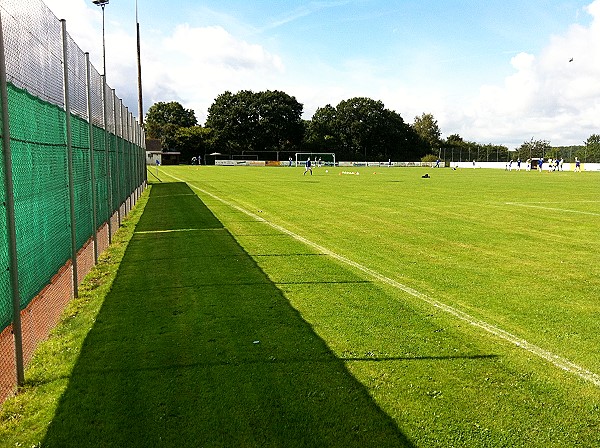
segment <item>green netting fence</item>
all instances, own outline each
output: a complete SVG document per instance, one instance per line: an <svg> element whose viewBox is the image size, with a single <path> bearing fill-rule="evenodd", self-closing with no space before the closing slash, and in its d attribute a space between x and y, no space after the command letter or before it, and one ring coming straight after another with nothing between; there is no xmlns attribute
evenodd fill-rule
<svg viewBox="0 0 600 448"><path fill-rule="evenodd" d="M143 129L89 61L88 55L81 50L66 32L66 23L57 19L41 1L0 0L0 87L4 93L1 133L4 142L0 159L0 403L21 380L18 372L37 344L55 324L66 302L77 293L77 284L97 260L97 256L108 244L122 217L134 204L145 185L145 146ZM13 242L16 246L16 257L10 249Z"/></svg>

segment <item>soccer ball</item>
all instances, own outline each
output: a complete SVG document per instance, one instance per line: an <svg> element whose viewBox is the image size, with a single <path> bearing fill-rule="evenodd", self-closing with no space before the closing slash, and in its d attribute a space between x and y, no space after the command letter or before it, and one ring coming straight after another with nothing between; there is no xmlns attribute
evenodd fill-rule
<svg viewBox="0 0 600 448"><path fill-rule="evenodd" d="M328 170L326 170L326 173L328 173Z"/></svg>

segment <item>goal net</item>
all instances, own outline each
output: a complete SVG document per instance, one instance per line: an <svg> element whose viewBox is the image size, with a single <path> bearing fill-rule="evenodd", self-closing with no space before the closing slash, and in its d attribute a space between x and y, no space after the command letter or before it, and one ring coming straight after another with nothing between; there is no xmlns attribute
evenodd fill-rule
<svg viewBox="0 0 600 448"><path fill-rule="evenodd" d="M328 153L306 152L300 152L295 154L295 166L304 166L308 158L310 158L313 167L326 166L335 166L336 162L335 153Z"/></svg>

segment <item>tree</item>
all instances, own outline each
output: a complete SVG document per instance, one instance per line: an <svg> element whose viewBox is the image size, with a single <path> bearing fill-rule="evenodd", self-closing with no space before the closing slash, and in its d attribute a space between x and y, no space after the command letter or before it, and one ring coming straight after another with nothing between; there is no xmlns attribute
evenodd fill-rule
<svg viewBox="0 0 600 448"><path fill-rule="evenodd" d="M160 139L164 149L174 149L176 132L181 128L190 127L197 125L197 120L193 110L184 108L179 102L158 102L151 106L148 110L146 117L145 124L146 134L148 138Z"/></svg>
<svg viewBox="0 0 600 448"><path fill-rule="evenodd" d="M583 157L580 150L578 153L580 158L585 162L598 161L600 160L600 135L596 134L592 134L586 141L583 150Z"/></svg>
<svg viewBox="0 0 600 448"><path fill-rule="evenodd" d="M304 106L293 97L281 91L266 91L257 93L255 97L257 103L258 115L258 129L257 142L258 150L278 151L279 150L290 149L301 144L304 136L304 125L301 118Z"/></svg>
<svg viewBox="0 0 600 448"><path fill-rule="evenodd" d="M305 143L311 151L320 152L334 152L340 146L339 133L337 129L337 110L329 104L321 108L318 108L313 115L312 119L306 123Z"/></svg>
<svg viewBox="0 0 600 448"><path fill-rule="evenodd" d="M383 116L384 106L382 102L362 97L356 97L348 100L341 101L336 108L340 142L348 156L352 160L366 160L374 152L378 152L381 141L378 137L379 128L383 126Z"/></svg>
<svg viewBox="0 0 600 448"><path fill-rule="evenodd" d="M184 162L190 162L192 158L200 156L204 158L204 154L211 152L212 137L212 133L211 129L200 127L202 126L194 126L190 127L180 127L175 133L173 140L173 146L177 151L181 152L181 160Z"/></svg>
<svg viewBox="0 0 600 448"><path fill-rule="evenodd" d="M437 156L441 143L441 132L437 122L432 114L423 113L420 117L415 117L414 122L412 126L414 130L421 139L429 152L434 152Z"/></svg>
<svg viewBox="0 0 600 448"><path fill-rule="evenodd" d="M308 126L307 139L308 145L315 149L336 152L338 158L349 160L408 160L419 155L418 139L410 127L406 124L398 113L385 108L383 102L363 97L357 97L342 101L334 108L330 104L317 110Z"/></svg>
<svg viewBox="0 0 600 448"><path fill-rule="evenodd" d="M462 137L458 134L453 134L448 137L446 141L449 146L454 146L459 147L463 145L464 141Z"/></svg>
<svg viewBox="0 0 600 448"><path fill-rule="evenodd" d="M295 98L281 91L268 91L256 93L246 90L233 94L228 91L218 96L208 111L206 126L212 129L215 134L215 140L221 152L232 153L236 151L276 151L293 148L301 144L304 136L304 125L301 118L303 107Z"/></svg>
<svg viewBox="0 0 600 448"><path fill-rule="evenodd" d="M463 149L466 155L467 151L467 144L459 134L453 134L448 137L444 146L447 150L446 158L449 155L452 161L456 159L460 161L462 159Z"/></svg>
<svg viewBox="0 0 600 448"><path fill-rule="evenodd" d="M546 154L551 151L550 141L544 140L535 140L532 136L532 139L523 143L518 149L520 157L523 158L527 158L531 159L536 158L546 158Z"/></svg>

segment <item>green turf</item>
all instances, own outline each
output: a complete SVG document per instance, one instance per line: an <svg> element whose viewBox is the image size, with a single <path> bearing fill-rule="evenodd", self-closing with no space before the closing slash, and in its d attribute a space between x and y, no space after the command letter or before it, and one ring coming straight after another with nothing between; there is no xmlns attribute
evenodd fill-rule
<svg viewBox="0 0 600 448"><path fill-rule="evenodd" d="M290 305L281 292L242 249L231 235L185 184L159 184L152 188L148 204L123 259L118 274L87 338L43 443L44 446L117 446L365 446L374 443L378 446L409 446L404 436L391 419L373 401L362 384L349 374L344 365Z"/></svg>
<svg viewBox="0 0 600 448"><path fill-rule="evenodd" d="M345 359L348 370L367 388L377 403L417 446L563 446L600 444L600 388L529 353L453 317L417 299L336 261L203 192L212 194L387 277L496 326L598 374L600 363L596 348L600 342L599 305L597 299L600 293L597 227L600 222L597 173L534 173L487 170L430 170L431 179L422 179L423 169L363 169L359 176L340 175L338 169L317 170L311 179L295 169L210 168L203 170L176 167L163 171L163 180L172 180L167 173L187 181L232 234L338 357Z"/></svg>
<svg viewBox="0 0 600 448"><path fill-rule="evenodd" d="M70 333L86 310L67 315L60 336L80 343L52 342L34 362L24 394L6 404L0 417L0 445L87 446L284 446L555 447L600 445L600 387L394 287L393 280L502 329L600 374L598 306L599 225L598 173L524 173L484 170L430 170L431 179L422 179L423 169L362 169L359 176L339 175L339 169L317 169L311 178L294 168L163 167L112 284L94 318L86 317L90 331ZM57 371L43 367L49 359ZM341 262L332 252L355 264ZM359 267L378 273L379 279Z"/></svg>

